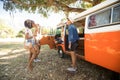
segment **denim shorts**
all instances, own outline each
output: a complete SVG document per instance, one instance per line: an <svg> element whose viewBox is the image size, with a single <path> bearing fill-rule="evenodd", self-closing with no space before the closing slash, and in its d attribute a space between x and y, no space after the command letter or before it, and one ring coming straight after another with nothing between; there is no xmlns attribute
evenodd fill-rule
<svg viewBox="0 0 120 80"><path fill-rule="evenodd" d="M76 53L78 46L78 41L76 41L72 43L71 46L71 51L75 51Z"/></svg>
<svg viewBox="0 0 120 80"><path fill-rule="evenodd" d="M28 46L29 46L31 43L33 47L35 44L35 40L33 39L27 39L25 45Z"/></svg>

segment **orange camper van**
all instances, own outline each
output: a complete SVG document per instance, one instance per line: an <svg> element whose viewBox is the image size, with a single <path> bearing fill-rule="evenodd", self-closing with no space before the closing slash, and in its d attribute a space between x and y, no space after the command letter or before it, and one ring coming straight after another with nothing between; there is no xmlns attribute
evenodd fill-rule
<svg viewBox="0 0 120 80"><path fill-rule="evenodd" d="M79 46L77 55L78 57L83 59L94 64L96 64L103 67L118 73L120 73L120 1L118 0L107 0L103 2L81 13L74 17L73 16L74 23L77 27L79 34L80 39L79 40ZM55 45L54 39L55 41L55 36L48 36L43 38L45 39L41 39L41 44L46 44L50 45L50 48L54 48L56 47L58 51L60 57L64 57L64 54L70 54L68 50L68 41L67 36L68 38L68 32L67 28L65 24L61 24L57 29L57 33L56 35L60 37L60 32L62 27L64 26L64 41L60 43L56 44Z"/></svg>

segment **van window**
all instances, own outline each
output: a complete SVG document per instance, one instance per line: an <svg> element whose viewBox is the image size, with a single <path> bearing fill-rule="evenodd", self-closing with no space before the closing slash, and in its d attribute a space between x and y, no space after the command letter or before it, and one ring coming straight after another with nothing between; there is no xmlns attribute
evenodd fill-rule
<svg viewBox="0 0 120 80"><path fill-rule="evenodd" d="M104 11L103 11L94 15L91 15L89 18L89 27L99 26L106 25L110 23L111 16L110 12L112 11L109 9Z"/></svg>
<svg viewBox="0 0 120 80"><path fill-rule="evenodd" d="M111 22L120 22L120 5L119 5L113 8L113 21Z"/></svg>
<svg viewBox="0 0 120 80"><path fill-rule="evenodd" d="M96 15L92 15L91 17L90 15L89 22L89 27L97 26L96 23Z"/></svg>
<svg viewBox="0 0 120 80"><path fill-rule="evenodd" d="M84 27L78 27L77 30L79 34L83 34L84 32Z"/></svg>
<svg viewBox="0 0 120 80"><path fill-rule="evenodd" d="M56 31L57 36L58 34L61 35L61 28L57 28Z"/></svg>

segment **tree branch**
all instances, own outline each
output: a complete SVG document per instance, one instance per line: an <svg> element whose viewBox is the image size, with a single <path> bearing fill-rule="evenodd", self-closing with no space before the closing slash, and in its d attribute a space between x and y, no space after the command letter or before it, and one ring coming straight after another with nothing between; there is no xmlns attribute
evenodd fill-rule
<svg viewBox="0 0 120 80"><path fill-rule="evenodd" d="M81 12L85 11L85 9L79 8L73 8L69 7L68 10L70 12Z"/></svg>
<svg viewBox="0 0 120 80"><path fill-rule="evenodd" d="M92 4L93 2L94 1L88 0L82 0L84 1Z"/></svg>
<svg viewBox="0 0 120 80"><path fill-rule="evenodd" d="M94 1L88 0L84 0L82 1L88 2L92 4L94 6L102 2L100 1L102 0L92 0Z"/></svg>
<svg viewBox="0 0 120 80"><path fill-rule="evenodd" d="M63 11L70 12L81 12L86 10L82 8L76 8L70 7L67 5L56 1L56 4L53 4L58 7L62 7L63 9Z"/></svg>
<svg viewBox="0 0 120 80"><path fill-rule="evenodd" d="M30 7L39 6L43 6L40 4L29 4L21 2L17 0L11 0L15 3L26 7Z"/></svg>

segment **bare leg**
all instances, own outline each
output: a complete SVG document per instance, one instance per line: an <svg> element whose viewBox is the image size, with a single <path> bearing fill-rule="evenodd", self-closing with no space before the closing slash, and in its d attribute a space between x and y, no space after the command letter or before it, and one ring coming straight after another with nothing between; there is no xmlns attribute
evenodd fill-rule
<svg viewBox="0 0 120 80"><path fill-rule="evenodd" d="M32 56L32 51L30 50L29 60L29 62Z"/></svg>
<svg viewBox="0 0 120 80"><path fill-rule="evenodd" d="M28 48L29 50L29 54L30 52L29 57L29 62L32 56L32 44L30 44Z"/></svg>
<svg viewBox="0 0 120 80"><path fill-rule="evenodd" d="M28 67L31 71L32 69L32 63L36 55L36 52L34 48L32 48L31 51L32 52L31 57L29 60Z"/></svg>
<svg viewBox="0 0 120 80"><path fill-rule="evenodd" d="M76 56L75 52L71 52L71 56L72 62L72 67L74 67L75 69L76 65Z"/></svg>
<svg viewBox="0 0 120 80"><path fill-rule="evenodd" d="M37 59L40 52L39 46L37 45L35 45L36 51L36 55L35 59Z"/></svg>

